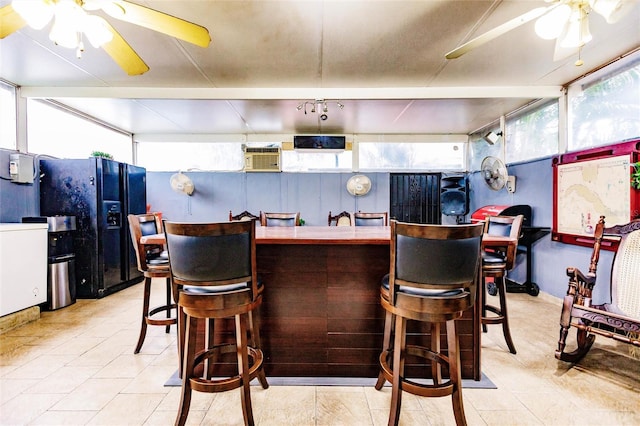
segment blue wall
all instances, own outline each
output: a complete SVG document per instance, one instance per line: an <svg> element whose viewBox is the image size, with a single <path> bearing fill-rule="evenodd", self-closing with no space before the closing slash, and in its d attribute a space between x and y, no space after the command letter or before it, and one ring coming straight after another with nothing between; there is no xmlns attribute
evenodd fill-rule
<svg viewBox="0 0 640 426"><path fill-rule="evenodd" d="M345 189L346 182L353 173L251 173L189 172L185 173L195 182L196 191L191 197L171 191L169 182L172 172L147 172L147 198L152 210L162 212L165 218L178 221L227 221L229 209L236 214L246 210L256 214L260 211L300 211L307 225L326 225L329 211L336 213L343 211L389 211L389 173L365 173L372 179L372 191L364 197L353 197ZM493 191L487 187L479 173L472 173L469 178L470 192L470 212L488 204L527 204L533 207L533 225L552 227L552 177L551 158L509 166L509 173L517 177L516 192L510 195L506 190ZM558 297L564 296L567 286L566 268L571 265L587 271L592 249L553 242L548 234L533 245L533 278L542 291ZM20 222L22 217L39 215L39 184L16 184L8 181L9 154L14 151L0 150L0 222ZM612 252L602 251L597 284L594 290L594 303L608 302ZM511 278L522 283L525 277L524 255L520 255L517 269L511 273ZM452 218L444 217L442 222L446 223Z"/></svg>
<svg viewBox="0 0 640 426"><path fill-rule="evenodd" d="M510 194L504 189L497 191L492 190L486 185L479 172L470 174L470 212L489 204L506 205L526 204L532 206L533 214L533 226L547 227L551 228L553 215L553 179L551 159L548 158L508 167L509 175L516 176L516 193ZM549 234L533 244L533 281L538 284L542 291L558 297L563 297L567 291L568 278L566 274L566 267L575 266L586 272L588 268L592 250L589 248L554 242ZM594 290L593 299L594 303L610 302L610 270L613 257L611 252L603 250L600 256L597 284ZM509 277L520 283L525 281L526 272L525 268L526 256L522 253L518 258L518 265Z"/></svg>
<svg viewBox="0 0 640 426"><path fill-rule="evenodd" d="M311 226L326 225L329 211L336 214L342 211L365 211L378 212L389 211L389 173L366 173L372 182L372 189L367 195L358 197L351 196L345 189L346 182L353 173L295 173L189 172L185 173L194 183L196 189L192 197L172 191L169 183L172 173L162 172L147 172L147 201L153 211L161 211L164 218L177 221L218 221L227 220L230 209L235 215L245 210L257 215L260 211L271 212L300 212L307 225Z"/></svg>
<svg viewBox="0 0 640 426"><path fill-rule="evenodd" d="M37 179L34 184L26 184L10 182L9 167L11 153L15 153L17 151L4 150L0 149L0 222L5 223L16 223L21 221L22 217L35 216L39 215L39 187Z"/></svg>

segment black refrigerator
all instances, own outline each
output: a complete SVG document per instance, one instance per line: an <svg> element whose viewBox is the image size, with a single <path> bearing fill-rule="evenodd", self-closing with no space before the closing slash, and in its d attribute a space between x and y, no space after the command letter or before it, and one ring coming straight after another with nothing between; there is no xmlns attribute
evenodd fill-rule
<svg viewBox="0 0 640 426"><path fill-rule="evenodd" d="M85 159L41 159L39 163L40 171L40 212L41 216L72 215L77 217L77 229L74 233L74 249L76 253L76 289L78 298L100 298L143 280L142 274L138 270L128 227L127 214L144 214L146 210L146 172L144 168L96 157Z"/></svg>

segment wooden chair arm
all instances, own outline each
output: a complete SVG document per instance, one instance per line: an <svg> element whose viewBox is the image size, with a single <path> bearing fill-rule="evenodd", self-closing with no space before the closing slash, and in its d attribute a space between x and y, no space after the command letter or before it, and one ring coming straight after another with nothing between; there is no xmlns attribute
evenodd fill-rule
<svg viewBox="0 0 640 426"><path fill-rule="evenodd" d="M588 306L591 304L591 297L593 288L596 282L596 275L592 273L584 274L580 269L573 267L568 267L566 273L569 278L568 290L567 291L567 296L573 298L573 303Z"/></svg>

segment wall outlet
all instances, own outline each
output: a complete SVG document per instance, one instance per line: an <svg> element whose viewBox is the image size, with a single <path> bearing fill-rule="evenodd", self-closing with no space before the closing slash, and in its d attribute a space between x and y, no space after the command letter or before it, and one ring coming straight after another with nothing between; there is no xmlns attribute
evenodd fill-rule
<svg viewBox="0 0 640 426"><path fill-rule="evenodd" d="M508 176L507 179L506 184L506 188L509 193L515 193L516 189L516 177L514 176Z"/></svg>

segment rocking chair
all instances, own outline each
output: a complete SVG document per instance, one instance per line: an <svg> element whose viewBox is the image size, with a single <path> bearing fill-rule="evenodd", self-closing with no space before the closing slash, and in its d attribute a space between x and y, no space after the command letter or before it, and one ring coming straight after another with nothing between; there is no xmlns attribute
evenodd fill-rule
<svg viewBox="0 0 640 426"><path fill-rule="evenodd" d="M597 334L606 337L635 346L640 348L640 218L626 224L604 229L604 216L601 216L594 233L595 241L588 274L584 274L579 269L572 267L567 268L567 274L570 278L567 294L564 299L560 322L560 337L555 355L558 360L575 363L585 356L593 344ZM592 289L596 283L596 272L603 235L612 236L620 239L618 248L613 260L611 278L611 303L600 305L592 305L591 300ZM571 352L565 352L567 334L571 326L577 328L577 349Z"/></svg>

